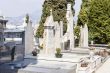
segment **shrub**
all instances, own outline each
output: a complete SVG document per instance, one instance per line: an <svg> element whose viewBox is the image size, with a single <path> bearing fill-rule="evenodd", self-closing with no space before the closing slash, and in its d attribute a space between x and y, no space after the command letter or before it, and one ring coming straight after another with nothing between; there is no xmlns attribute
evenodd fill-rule
<svg viewBox="0 0 110 73"><path fill-rule="evenodd" d="M62 49L58 48L56 50L55 56L58 58L62 58L61 50Z"/></svg>
<svg viewBox="0 0 110 73"><path fill-rule="evenodd" d="M56 51L57 54L60 54L61 53L61 49L59 48L57 48Z"/></svg>
<svg viewBox="0 0 110 73"><path fill-rule="evenodd" d="M32 51L33 56L37 56L37 54L41 51L38 49L36 49Z"/></svg>

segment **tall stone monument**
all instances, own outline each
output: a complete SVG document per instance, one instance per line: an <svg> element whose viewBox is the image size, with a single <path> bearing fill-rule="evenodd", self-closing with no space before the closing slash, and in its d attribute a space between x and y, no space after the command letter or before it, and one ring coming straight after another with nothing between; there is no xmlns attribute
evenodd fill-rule
<svg viewBox="0 0 110 73"><path fill-rule="evenodd" d="M43 38L44 36L43 50L45 54L54 54L55 53L55 49L58 48L64 49L65 47L65 43L66 41L69 45L69 50L74 50L74 35L73 26L74 28L73 23L73 16L71 6L71 4L68 4L67 7L67 11L66 15L67 21L67 31L65 35L63 35L63 22L62 21L58 22L59 21L54 22L52 13L52 9L51 12L51 13L49 17L47 17L46 22L44 24L44 33Z"/></svg>
<svg viewBox="0 0 110 73"><path fill-rule="evenodd" d="M60 21L60 35L62 39L63 36L63 21Z"/></svg>
<svg viewBox="0 0 110 73"><path fill-rule="evenodd" d="M54 47L55 43L54 45L54 23L53 19L52 10L51 10L50 14L51 13L49 17L47 17L46 22L44 24L44 39L43 50L45 54L53 54L55 52Z"/></svg>
<svg viewBox="0 0 110 73"><path fill-rule="evenodd" d="M74 50L74 36L73 25L74 21L73 20L73 16L71 6L71 4L67 4L67 11L66 15L67 21L67 31L69 38L68 38L70 41L70 50Z"/></svg>
<svg viewBox="0 0 110 73"><path fill-rule="evenodd" d="M54 23L55 27L55 50L57 48L61 48L61 31L60 24L57 22Z"/></svg>
<svg viewBox="0 0 110 73"><path fill-rule="evenodd" d="M32 23L29 19L28 23L24 22L24 23L28 25L25 27L25 56L29 54L31 54L34 49L34 43L33 38L34 40L34 34L32 24Z"/></svg>
<svg viewBox="0 0 110 73"><path fill-rule="evenodd" d="M81 25L80 30L80 39L79 43L80 41L79 46L82 47L83 47L83 39L84 41L83 36L83 27Z"/></svg>
<svg viewBox="0 0 110 73"><path fill-rule="evenodd" d="M88 47L88 28L86 23L84 26L84 30L83 28L84 32L84 47Z"/></svg>
<svg viewBox="0 0 110 73"><path fill-rule="evenodd" d="M64 41L63 36L63 21L60 21L60 40L61 44L60 42L61 48L63 50L64 50L64 46L63 39Z"/></svg>
<svg viewBox="0 0 110 73"><path fill-rule="evenodd" d="M86 23L83 28L81 25L80 32L80 47L88 47L88 28Z"/></svg>

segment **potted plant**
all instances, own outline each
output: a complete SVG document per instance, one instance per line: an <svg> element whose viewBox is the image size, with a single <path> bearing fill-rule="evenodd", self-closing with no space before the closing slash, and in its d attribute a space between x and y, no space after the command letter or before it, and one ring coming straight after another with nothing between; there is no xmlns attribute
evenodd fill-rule
<svg viewBox="0 0 110 73"><path fill-rule="evenodd" d="M61 53L61 49L59 48L57 48L56 51L55 55L57 59L58 58L62 58L63 53L62 55Z"/></svg>
<svg viewBox="0 0 110 73"><path fill-rule="evenodd" d="M36 55L40 52L38 51L40 50L36 49L32 51L33 56L38 56Z"/></svg>

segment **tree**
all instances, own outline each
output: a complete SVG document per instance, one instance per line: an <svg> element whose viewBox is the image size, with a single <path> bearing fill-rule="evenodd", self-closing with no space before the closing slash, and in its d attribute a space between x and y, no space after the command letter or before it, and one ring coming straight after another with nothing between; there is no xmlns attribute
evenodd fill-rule
<svg viewBox="0 0 110 73"><path fill-rule="evenodd" d="M72 4L73 15L74 13L73 7L74 3L74 0L45 0L43 6L42 14L41 19L39 23L40 24L37 30L36 36L39 37L43 37L44 28L44 24L46 19L50 14L50 9L52 9L52 10L54 21L59 21L57 22L63 21L64 22L64 26L63 30L64 28L64 33L65 33L67 28L66 15L67 4L68 2Z"/></svg>
<svg viewBox="0 0 110 73"><path fill-rule="evenodd" d="M81 0L83 1L80 12L78 18L78 25L85 25L83 24L88 23L88 19L89 21L88 16L91 3L91 1L89 0Z"/></svg>
<svg viewBox="0 0 110 73"><path fill-rule="evenodd" d="M78 24L80 25L86 23L87 20L89 22L87 22L89 29L89 39L91 39L95 41L95 43L101 43L99 44L108 43L110 39L110 28L109 30L110 26L110 0L88 0L90 2L86 2L88 1L86 0L83 0L83 3L82 8L80 13L79 18ZM88 4L87 6L83 4ZM88 8L88 11L85 9Z"/></svg>

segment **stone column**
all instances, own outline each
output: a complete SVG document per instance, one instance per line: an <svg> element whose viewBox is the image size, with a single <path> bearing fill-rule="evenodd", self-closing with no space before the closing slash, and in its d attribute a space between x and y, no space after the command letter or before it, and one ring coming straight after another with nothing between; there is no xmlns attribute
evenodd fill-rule
<svg viewBox="0 0 110 73"><path fill-rule="evenodd" d="M30 20L28 24L27 22L27 27L25 29L25 56L29 54L31 54L34 49L34 42L33 37L34 39L34 34L33 30L32 23Z"/></svg>
<svg viewBox="0 0 110 73"><path fill-rule="evenodd" d="M63 39L63 21L60 21L60 37L61 45L61 49L64 50L64 46Z"/></svg>
<svg viewBox="0 0 110 73"><path fill-rule="evenodd" d="M67 12L66 16L67 20L67 33L69 34L70 46L70 50L73 50L74 48L74 36L73 25L74 21L73 20L73 16L71 6L71 4L67 4Z"/></svg>
<svg viewBox="0 0 110 73"><path fill-rule="evenodd" d="M55 50L57 48L61 48L61 31L60 24L57 22L55 22Z"/></svg>
<svg viewBox="0 0 110 73"><path fill-rule="evenodd" d="M86 23L84 26L84 30L83 28L84 32L84 47L88 47L88 28Z"/></svg>
<svg viewBox="0 0 110 73"><path fill-rule="evenodd" d="M83 48L83 29L81 25L80 30L80 44L79 42L81 48L82 46Z"/></svg>
<svg viewBox="0 0 110 73"><path fill-rule="evenodd" d="M88 47L88 28L86 23L83 28L81 25L80 32L80 47Z"/></svg>
<svg viewBox="0 0 110 73"><path fill-rule="evenodd" d="M63 36L63 21L60 21L60 35L62 39Z"/></svg>

